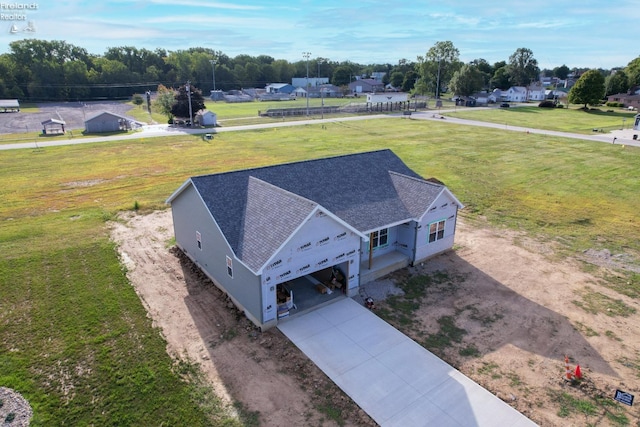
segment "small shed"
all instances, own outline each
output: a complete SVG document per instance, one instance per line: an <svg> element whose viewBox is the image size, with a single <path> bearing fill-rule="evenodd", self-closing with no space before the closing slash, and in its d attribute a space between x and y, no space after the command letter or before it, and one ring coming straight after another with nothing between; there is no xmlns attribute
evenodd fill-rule
<svg viewBox="0 0 640 427"><path fill-rule="evenodd" d="M195 118L195 122L202 126L217 126L217 115L207 109L198 111Z"/></svg>
<svg viewBox="0 0 640 427"><path fill-rule="evenodd" d="M111 112L103 111L85 120L85 129L86 133L97 133L114 132L131 130L136 123L133 119L117 114Z"/></svg>
<svg viewBox="0 0 640 427"><path fill-rule="evenodd" d="M0 111L3 112L19 112L20 110L19 101L16 99L0 99Z"/></svg>
<svg viewBox="0 0 640 427"><path fill-rule="evenodd" d="M48 120L41 122L43 129L42 131L43 135L47 135L64 134L65 132L65 127L66 123L62 120L54 119L48 119Z"/></svg>

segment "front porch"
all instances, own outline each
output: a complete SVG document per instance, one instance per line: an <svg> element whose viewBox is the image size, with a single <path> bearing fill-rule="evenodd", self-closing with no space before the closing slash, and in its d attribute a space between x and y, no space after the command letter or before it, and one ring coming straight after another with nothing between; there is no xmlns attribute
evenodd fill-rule
<svg viewBox="0 0 640 427"><path fill-rule="evenodd" d="M394 271L405 267L410 264L410 258L407 256L397 251L393 251L373 258L372 261L371 269L369 269L369 259L360 262L360 285L373 281Z"/></svg>

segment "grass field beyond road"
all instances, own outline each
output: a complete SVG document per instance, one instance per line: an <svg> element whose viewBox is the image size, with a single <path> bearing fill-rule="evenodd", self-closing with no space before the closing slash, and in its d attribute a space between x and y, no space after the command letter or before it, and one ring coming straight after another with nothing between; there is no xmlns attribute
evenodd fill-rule
<svg viewBox="0 0 640 427"><path fill-rule="evenodd" d="M558 108L554 109L542 108L533 105L524 107L506 108L476 109L470 108L462 109L445 114L464 119L476 120L515 126L583 134L592 134L596 130L607 132L624 128L629 129L633 128L635 112L624 111L617 109L607 112L608 108L604 107L593 110L585 111L575 106L569 109L565 108Z"/></svg>
<svg viewBox="0 0 640 427"><path fill-rule="evenodd" d="M220 133L209 143L196 136L156 138L4 152L0 158L0 225L0 384L22 392L35 409L34 425L204 425L232 423L214 401L204 399L166 354L164 341L153 327L123 271L104 224L119 211L139 206L142 212L165 207L164 200L190 176L391 147L414 170L425 177L436 177L445 182L466 207L462 214L487 218L490 223L526 231L534 236L559 242L560 247L571 253L591 248L630 253L636 257L640 251L640 231L637 219L640 208L640 152L637 148L425 121L393 120L337 123L234 133Z"/></svg>

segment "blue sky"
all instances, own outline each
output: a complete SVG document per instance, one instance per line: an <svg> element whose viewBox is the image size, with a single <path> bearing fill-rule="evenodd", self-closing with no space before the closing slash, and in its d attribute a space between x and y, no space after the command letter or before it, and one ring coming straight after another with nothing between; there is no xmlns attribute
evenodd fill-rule
<svg viewBox="0 0 640 427"><path fill-rule="evenodd" d="M261 1L239 0L208 1L202 0L168 0L124 1L44 0L33 2L27 0L23 2L5 2L0 23L0 52L7 52L9 43L24 38L60 40L85 48L91 53L103 54L108 47L135 46L139 48L177 50L192 47L205 47L220 51L232 57L239 54L266 55L291 61L302 60L302 52L310 52L312 58L322 57L337 61L349 60L360 64L383 63L397 64L400 59L415 60L438 41L450 40L459 50L462 61L484 58L491 63L507 59L519 47L531 49L541 68L551 68L565 64L570 67L608 68L626 65L640 54L638 27L640 23L640 0L555 0L526 1L522 0L417 0L411 1L347 0ZM7 4L37 6L37 10L7 9ZM33 22L34 32L24 31ZM12 25L17 32L10 34Z"/></svg>

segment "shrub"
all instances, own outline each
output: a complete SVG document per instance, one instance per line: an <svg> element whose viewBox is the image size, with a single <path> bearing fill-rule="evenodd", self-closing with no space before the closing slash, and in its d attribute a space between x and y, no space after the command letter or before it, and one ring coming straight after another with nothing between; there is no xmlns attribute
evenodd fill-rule
<svg viewBox="0 0 640 427"><path fill-rule="evenodd" d="M559 103L556 105L556 108L564 108L564 105Z"/></svg>
<svg viewBox="0 0 640 427"><path fill-rule="evenodd" d="M538 105L538 107L543 108L555 108L555 106L556 106L554 102L549 100L547 100L540 102Z"/></svg>

